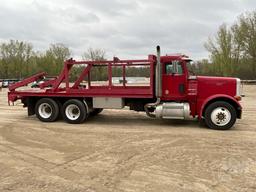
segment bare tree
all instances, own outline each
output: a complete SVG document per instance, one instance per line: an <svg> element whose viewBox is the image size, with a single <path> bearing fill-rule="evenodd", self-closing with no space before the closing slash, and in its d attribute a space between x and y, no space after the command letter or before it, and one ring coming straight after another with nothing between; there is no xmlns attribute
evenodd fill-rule
<svg viewBox="0 0 256 192"><path fill-rule="evenodd" d="M106 60L105 55L106 54L105 50L101 49L97 49L89 48L88 49L87 51L83 53L82 58L86 60L95 61L101 61Z"/></svg>
<svg viewBox="0 0 256 192"><path fill-rule="evenodd" d="M106 60L105 56L106 52L102 49L97 49L89 48L82 56L82 57L84 60L95 61L102 61ZM99 67L94 67L91 72L91 78L94 80L107 80L108 73L107 72L107 67L105 66L97 66Z"/></svg>

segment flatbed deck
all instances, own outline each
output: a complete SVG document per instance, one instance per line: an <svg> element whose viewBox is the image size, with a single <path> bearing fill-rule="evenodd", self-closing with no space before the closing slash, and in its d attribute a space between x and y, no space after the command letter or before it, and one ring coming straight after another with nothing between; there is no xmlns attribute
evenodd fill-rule
<svg viewBox="0 0 256 192"><path fill-rule="evenodd" d="M47 81L39 85L40 89L27 89L25 90L17 89L23 86L27 86L28 84L41 78L45 76L45 73L40 73L23 80L9 87L10 92L8 94L8 101L11 102L27 97L109 97L132 98L154 98L154 81L156 58L154 55L149 55L147 60L120 60L117 58L115 58L111 61L76 61L72 59L68 60L64 63L64 67L60 75L56 79ZM127 67L146 67L150 68L149 81L147 85L139 85L126 83L126 71ZM106 67L108 74L108 80L104 83L107 85L92 85L91 76L91 71L93 67ZM113 67L122 67L122 83L116 85L113 83L112 70ZM80 76L73 82L69 82L71 68L76 66L74 65L82 65L81 72ZM87 83L85 86L81 83L87 78Z"/></svg>
<svg viewBox="0 0 256 192"><path fill-rule="evenodd" d="M14 95L18 97L26 97L30 96L43 97L41 96L48 97L93 97L97 96L102 97L112 97L133 98L153 98L154 96L153 94L150 86L146 87L128 87L128 86L124 88L122 87L114 87L110 88L104 87L98 88L100 87L87 89L80 90L82 89L72 89L60 91L54 91L54 93L51 89L41 90L30 89L24 90L18 90L7 93L10 95L8 96Z"/></svg>

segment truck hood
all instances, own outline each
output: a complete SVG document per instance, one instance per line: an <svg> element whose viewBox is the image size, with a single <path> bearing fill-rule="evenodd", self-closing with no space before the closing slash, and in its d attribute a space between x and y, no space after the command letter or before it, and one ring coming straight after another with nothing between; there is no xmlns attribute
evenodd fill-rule
<svg viewBox="0 0 256 192"><path fill-rule="evenodd" d="M220 77L202 76L197 76L197 77L198 95L205 98L212 95L219 94L229 95L229 96L233 97L237 95L237 83L238 79L237 78L225 77Z"/></svg>

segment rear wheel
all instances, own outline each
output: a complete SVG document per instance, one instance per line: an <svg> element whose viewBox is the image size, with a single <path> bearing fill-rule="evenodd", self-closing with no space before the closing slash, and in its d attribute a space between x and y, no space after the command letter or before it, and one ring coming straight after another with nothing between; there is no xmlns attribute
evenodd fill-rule
<svg viewBox="0 0 256 192"><path fill-rule="evenodd" d="M43 98L38 101L37 102L35 108L35 112L38 119L44 122L52 122L56 120L59 114L59 107L58 105L53 99L49 98Z"/></svg>
<svg viewBox="0 0 256 192"><path fill-rule="evenodd" d="M94 108L90 113L91 116L95 116L103 111L103 109L101 108Z"/></svg>
<svg viewBox="0 0 256 192"><path fill-rule="evenodd" d="M236 111L234 107L228 103L223 101L218 101L211 104L206 108L205 115L205 122L208 127L213 129L224 130L230 129L235 123L236 121Z"/></svg>
<svg viewBox="0 0 256 192"><path fill-rule="evenodd" d="M67 101L66 101L62 107L62 115L64 120L69 123L73 124L77 124L81 123L87 118L88 114L88 113L87 109L85 105L82 101L75 99L71 99Z"/></svg>

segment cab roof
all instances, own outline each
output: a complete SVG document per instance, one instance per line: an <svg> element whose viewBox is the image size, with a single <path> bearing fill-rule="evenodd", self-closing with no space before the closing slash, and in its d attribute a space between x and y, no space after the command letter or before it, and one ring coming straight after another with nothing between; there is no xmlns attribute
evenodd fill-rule
<svg viewBox="0 0 256 192"><path fill-rule="evenodd" d="M166 54L165 56L161 56L161 60L162 62L166 61L175 60L179 60L192 61L192 59L190 59L187 55L183 54Z"/></svg>

